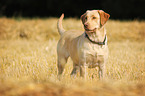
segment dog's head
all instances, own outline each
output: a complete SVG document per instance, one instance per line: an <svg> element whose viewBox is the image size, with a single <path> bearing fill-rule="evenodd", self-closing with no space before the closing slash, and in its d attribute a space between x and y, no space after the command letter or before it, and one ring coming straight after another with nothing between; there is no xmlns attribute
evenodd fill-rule
<svg viewBox="0 0 145 96"><path fill-rule="evenodd" d="M81 17L82 22L84 26L85 31L88 32L95 32L97 28L98 29L101 28L107 21L109 19L110 15L109 14L104 12L105 11L99 10L92 10L90 11L89 9L87 12L86 10L86 14L85 12Z"/></svg>

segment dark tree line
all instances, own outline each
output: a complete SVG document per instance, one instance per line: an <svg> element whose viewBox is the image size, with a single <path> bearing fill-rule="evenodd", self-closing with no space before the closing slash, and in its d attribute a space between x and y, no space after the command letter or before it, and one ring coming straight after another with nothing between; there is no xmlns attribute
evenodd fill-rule
<svg viewBox="0 0 145 96"><path fill-rule="evenodd" d="M9 16L7 17L15 16L34 17L44 17L53 16L57 17L61 15L61 13L65 13L65 16L70 17L79 17L87 10L97 9L101 9L110 14L112 19L145 19L145 0L0 0L0 16Z"/></svg>

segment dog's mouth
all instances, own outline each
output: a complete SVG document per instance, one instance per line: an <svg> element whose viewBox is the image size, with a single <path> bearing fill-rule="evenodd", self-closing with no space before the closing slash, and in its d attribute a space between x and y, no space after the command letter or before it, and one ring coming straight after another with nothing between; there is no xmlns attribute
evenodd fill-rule
<svg viewBox="0 0 145 96"><path fill-rule="evenodd" d="M85 31L88 32L95 32L97 28L95 28L92 30L91 30L87 28L85 28Z"/></svg>

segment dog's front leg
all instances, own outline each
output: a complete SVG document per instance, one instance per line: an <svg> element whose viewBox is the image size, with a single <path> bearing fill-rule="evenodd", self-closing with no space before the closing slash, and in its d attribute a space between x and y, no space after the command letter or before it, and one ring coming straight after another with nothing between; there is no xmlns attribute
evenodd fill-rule
<svg viewBox="0 0 145 96"><path fill-rule="evenodd" d="M98 73L99 75L99 79L102 80L103 80L103 79L105 75L105 63L104 56L102 55L98 55L97 57L98 63L99 67L98 65L99 69Z"/></svg>
<svg viewBox="0 0 145 96"><path fill-rule="evenodd" d="M99 79L102 80L104 79L105 75L105 67L104 63L103 63L99 65L99 73L98 71L99 75Z"/></svg>
<svg viewBox="0 0 145 96"><path fill-rule="evenodd" d="M86 79L87 79L88 71L88 66L85 64L87 63L80 65L80 76Z"/></svg>

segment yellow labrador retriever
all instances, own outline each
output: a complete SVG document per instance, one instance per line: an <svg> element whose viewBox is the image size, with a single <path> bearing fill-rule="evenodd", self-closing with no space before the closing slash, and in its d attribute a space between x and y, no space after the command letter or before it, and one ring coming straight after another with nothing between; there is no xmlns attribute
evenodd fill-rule
<svg viewBox="0 0 145 96"><path fill-rule="evenodd" d="M71 75L75 76L77 72L80 72L80 76L85 77L86 79L87 73L87 68L93 68L98 67L99 69L99 77L101 80L104 76L105 70L105 64L107 61L108 55L107 38L106 31L104 27L104 25L107 21L109 19L110 15L101 10L89 10L81 16L81 19L84 26L85 31L83 32L74 30L66 31L63 29L62 25L62 21L64 17L64 15L63 13L58 21L58 26L57 24L59 35L60 33L61 37L57 45L58 63L58 76L62 75L65 65L69 56L70 56L73 61L73 69L71 73Z"/></svg>

